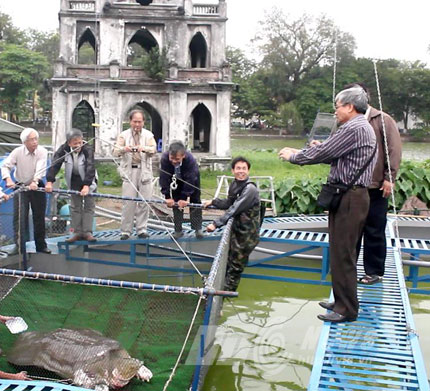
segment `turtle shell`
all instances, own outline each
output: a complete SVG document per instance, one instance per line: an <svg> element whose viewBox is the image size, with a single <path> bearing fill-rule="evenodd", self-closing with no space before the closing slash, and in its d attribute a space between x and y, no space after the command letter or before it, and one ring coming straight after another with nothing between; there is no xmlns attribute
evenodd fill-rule
<svg viewBox="0 0 430 391"><path fill-rule="evenodd" d="M76 384L90 388L94 388L97 384L104 384L110 387L116 387L127 384L137 373L143 363L137 359L133 359L123 347L117 341L105 337L99 332L89 329L74 330L70 329L59 329L49 332L41 332L35 331L22 333L17 339L13 347L7 356L9 362L18 366L36 366L53 372L64 378L73 379Z"/></svg>

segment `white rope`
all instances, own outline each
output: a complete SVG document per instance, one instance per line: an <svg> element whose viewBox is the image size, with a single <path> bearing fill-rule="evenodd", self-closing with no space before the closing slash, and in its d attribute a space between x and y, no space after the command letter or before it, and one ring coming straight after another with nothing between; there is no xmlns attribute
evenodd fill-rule
<svg viewBox="0 0 430 391"><path fill-rule="evenodd" d="M179 243L174 237L171 232L165 225L164 223L157 214L152 207L146 200L131 180L127 174L121 169L120 164L114 157L113 161L117 166L121 172L127 179L137 193L142 199L146 205L156 217L161 225L166 231L178 248L186 258L201 278L205 281L205 277L203 275L188 255L183 248ZM103 142L104 142L113 147L116 145L109 141L99 138Z"/></svg>
<svg viewBox="0 0 430 391"><path fill-rule="evenodd" d="M163 391L166 391L172 380L175 375L176 371L181 359L187 343L196 319L201 302L204 296L200 295L193 317L189 328L187 334L180 352L176 362L169 377L164 386Z"/></svg>
<svg viewBox="0 0 430 391"><path fill-rule="evenodd" d="M333 107L335 110L335 106L336 86L336 81L337 61L337 53L338 39L338 35L336 30L335 33L335 43L334 48L333 67L333 76L332 95L332 99Z"/></svg>
<svg viewBox="0 0 430 391"><path fill-rule="evenodd" d="M392 186L391 197L393 210L395 218L394 219L394 227L396 236L400 238L397 214L395 202L394 187L394 182L392 173L389 153L387 137L384 116L386 115L383 111L379 80L377 68L377 64L376 60L373 60L375 77L377 89L379 105L380 110L381 114L381 118L383 134L384 148L385 155L387 162L388 168L389 180Z"/></svg>

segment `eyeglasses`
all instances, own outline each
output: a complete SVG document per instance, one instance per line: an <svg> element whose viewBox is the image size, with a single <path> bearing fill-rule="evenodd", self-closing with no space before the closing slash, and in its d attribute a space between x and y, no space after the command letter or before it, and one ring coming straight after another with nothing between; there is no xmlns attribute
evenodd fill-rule
<svg viewBox="0 0 430 391"><path fill-rule="evenodd" d="M346 104L335 105L334 108L335 110L339 110L338 109L345 106L349 104L350 103L344 103Z"/></svg>

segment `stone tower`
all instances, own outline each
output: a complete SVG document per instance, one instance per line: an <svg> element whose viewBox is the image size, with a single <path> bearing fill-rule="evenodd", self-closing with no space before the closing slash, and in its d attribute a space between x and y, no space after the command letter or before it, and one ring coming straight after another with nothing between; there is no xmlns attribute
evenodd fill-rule
<svg viewBox="0 0 430 391"><path fill-rule="evenodd" d="M145 127L153 132L160 150L165 150L170 140L177 139L184 141L191 150L204 152L221 157L229 156L230 150L230 110L232 85L230 69L225 57L225 45L226 1L220 0L215 4L197 4L190 0L61 0L60 21L60 56L57 62L52 80L53 94L53 143L55 147L65 141L66 132L72 127L80 128L89 140L93 138L97 156L110 155L111 146L128 121L128 113L135 108L142 108L146 114ZM152 74L147 64L153 65L159 63L164 64L165 74L161 76Z"/></svg>

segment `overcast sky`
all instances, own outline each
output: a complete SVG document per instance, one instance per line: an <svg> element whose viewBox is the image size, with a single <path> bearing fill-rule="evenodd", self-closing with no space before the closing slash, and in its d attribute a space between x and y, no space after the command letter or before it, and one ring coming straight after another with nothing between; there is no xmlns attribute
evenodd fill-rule
<svg viewBox="0 0 430 391"><path fill-rule="evenodd" d="M343 0L227 0L229 20L227 24L227 43L232 46L239 47L251 51L250 39L254 36L257 27L264 15L264 10L269 10L275 5L294 16L298 16L305 12L316 15L323 13L332 18L340 29L350 33L355 37L357 44L356 56L368 57L377 59L392 58L411 61L420 60L430 65L430 55L427 49L430 44L429 26L430 22L430 0L410 0L406 1L388 0L365 0L349 3ZM0 11L9 14L12 18L15 25L22 28L32 27L41 30L54 30L58 25L58 13L60 0L0 0ZM195 0L199 2L211 3L218 0ZM354 7L361 5L360 9Z"/></svg>

